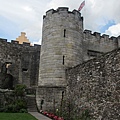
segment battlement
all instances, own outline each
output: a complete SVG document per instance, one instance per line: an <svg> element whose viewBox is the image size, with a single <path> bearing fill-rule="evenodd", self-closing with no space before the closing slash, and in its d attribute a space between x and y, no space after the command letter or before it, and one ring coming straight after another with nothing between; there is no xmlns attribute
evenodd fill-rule
<svg viewBox="0 0 120 120"><path fill-rule="evenodd" d="M68 12L69 8L65 7L58 7L57 11L60 13L61 12Z"/></svg>
<svg viewBox="0 0 120 120"><path fill-rule="evenodd" d="M64 14L65 17L65 14L68 18L70 16L67 14L73 14L75 18L79 18L79 20L83 20L83 17L81 17L81 13L77 10L69 11L69 8L67 7L58 7L58 9L57 10L51 9L46 12L46 15L43 16L43 19L47 17L47 16L50 17L48 16L52 17L52 15L56 13L60 14ZM70 17L72 17L71 15Z"/></svg>
<svg viewBox="0 0 120 120"><path fill-rule="evenodd" d="M7 48L7 45L13 47L17 47L23 49L27 47L28 49L33 50L40 50L41 46L41 45L36 44L35 43L33 47L30 43L24 42L22 43L24 44L19 44L19 41L13 40L10 41L12 42L7 42L7 39L0 38L0 44L1 42L2 46L6 46Z"/></svg>
<svg viewBox="0 0 120 120"><path fill-rule="evenodd" d="M112 51L114 49L118 49L116 48L120 47L120 44L118 38L119 40L119 36L117 37L111 36L110 38L110 36L105 34L101 35L100 33L96 32L92 33L92 31L88 30L84 30L83 35L84 33L84 41L86 45L88 48L88 49L97 51L104 52L104 53L107 52Z"/></svg>
<svg viewBox="0 0 120 120"><path fill-rule="evenodd" d="M90 30L84 30L83 34L84 33L87 35L92 34L92 31Z"/></svg>
<svg viewBox="0 0 120 120"><path fill-rule="evenodd" d="M89 36L94 37L101 39L104 38L106 40L115 40L116 41L119 37L120 39L120 36L116 37L112 36L110 37L109 35L105 34L101 35L101 33L95 32L93 34L91 30L84 30L84 32L83 32L85 36Z"/></svg>
<svg viewBox="0 0 120 120"><path fill-rule="evenodd" d="M0 38L1 43L2 42L6 42L7 44L7 39Z"/></svg>
<svg viewBox="0 0 120 120"><path fill-rule="evenodd" d="M19 41L11 40L11 43L15 44L19 44Z"/></svg>

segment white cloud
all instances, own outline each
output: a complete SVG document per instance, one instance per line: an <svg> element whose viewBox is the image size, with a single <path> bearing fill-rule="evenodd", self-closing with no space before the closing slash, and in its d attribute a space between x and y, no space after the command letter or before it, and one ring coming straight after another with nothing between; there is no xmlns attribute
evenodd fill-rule
<svg viewBox="0 0 120 120"><path fill-rule="evenodd" d="M111 36L115 36L116 37L120 35L120 23L116 25L114 25L108 28L109 29L105 31L105 33L110 35Z"/></svg>
<svg viewBox="0 0 120 120"><path fill-rule="evenodd" d="M29 12L30 11L32 11L32 8L28 6L24 6L26 7L23 7L23 9Z"/></svg>
<svg viewBox="0 0 120 120"><path fill-rule="evenodd" d="M0 0L0 18L6 18L10 25L11 24L17 26L17 28L13 27L13 29L11 28L13 31L9 33L5 28L7 27L2 27L6 25L5 21L0 21L0 28L4 31L8 32L7 34L9 34L15 31L22 32L26 32L27 36L31 42L38 42L42 37L42 28L43 16L47 10L52 9L56 9L59 7L69 7L70 12L71 11L74 9L78 9L78 8L80 4L83 0L59 0L14 0ZM113 19L118 26L119 27L120 19L119 10L120 12L120 1L116 0L86 0L85 6L81 11L84 18L84 27L85 29L89 29L93 31L97 31L100 32L100 28L101 26L105 26L108 21ZM116 31L114 30L110 30L114 28L112 27L110 27L106 33L113 34L113 31L115 32L114 35L118 34L119 29ZM17 35L13 37L15 38L19 36ZM5 38L7 38L6 35ZM114 29L116 28L115 26Z"/></svg>
<svg viewBox="0 0 120 120"><path fill-rule="evenodd" d="M40 40L36 42L32 42L32 45L37 44L41 45L39 44L41 44L41 39L38 39Z"/></svg>
<svg viewBox="0 0 120 120"><path fill-rule="evenodd" d="M17 26L16 30L15 30L12 32L20 30L19 32L26 32L27 36L31 42L33 41L37 41L41 38L42 20L45 9L45 6L47 6L46 2L42 1L42 2L38 0L31 1L27 0L20 0L22 1L16 0L8 0L10 1L4 0L5 1L0 0L0 17L4 17L5 20L6 18L8 22L9 20L9 24L11 24L11 22L15 24L15 26ZM5 21L0 21L0 26L6 25ZM17 37L19 36L17 34L14 38L15 39ZM5 27L1 28L4 29L4 28ZM6 36L5 37L6 39Z"/></svg>

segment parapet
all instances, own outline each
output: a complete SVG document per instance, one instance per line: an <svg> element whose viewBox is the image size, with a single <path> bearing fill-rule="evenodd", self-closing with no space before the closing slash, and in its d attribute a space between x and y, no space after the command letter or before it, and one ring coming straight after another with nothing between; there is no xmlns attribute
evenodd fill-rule
<svg viewBox="0 0 120 120"><path fill-rule="evenodd" d="M83 17L81 17L81 13L77 10L73 10L72 12L68 10L70 9L67 7L58 7L58 9L57 10L51 9L46 12L46 15L43 16L43 19L47 17L45 16L53 16L51 15L55 13L62 14L67 14L65 15L69 14L73 14L73 15L78 17L79 18L81 19L79 20L83 20ZM70 17L71 17L71 16L70 15Z"/></svg>
<svg viewBox="0 0 120 120"><path fill-rule="evenodd" d="M120 36L116 37L112 36L113 37L109 37L109 35L105 34L101 35L101 33L97 32L92 33L92 31L90 30L85 30L84 29L83 34L88 35L92 35L90 36L98 38L103 39L101 38L108 40L117 40L115 39L120 38Z"/></svg>
<svg viewBox="0 0 120 120"><path fill-rule="evenodd" d="M30 46L30 43L24 42L23 41L23 46Z"/></svg>
<svg viewBox="0 0 120 120"><path fill-rule="evenodd" d="M19 44L19 41L11 40L11 43L15 44Z"/></svg>
<svg viewBox="0 0 120 120"><path fill-rule="evenodd" d="M19 48L22 49L27 48L28 50L39 51L40 51L41 45L34 44L34 46L31 46L31 44L26 42L23 42L23 44L19 44L19 41L13 40L10 41L12 42L7 42L7 39L0 38L0 43L5 45L6 47L9 46L16 48L15 47L19 49Z"/></svg>
<svg viewBox="0 0 120 120"><path fill-rule="evenodd" d="M53 9L51 9L47 11L46 14L46 15L50 15L54 13L56 11ZM43 18L47 17L45 16L44 14Z"/></svg>
<svg viewBox="0 0 120 120"><path fill-rule="evenodd" d="M112 40L116 40L117 38L113 36L109 38Z"/></svg>
<svg viewBox="0 0 120 120"><path fill-rule="evenodd" d="M92 34L96 37L102 37L100 36L101 34L97 32L95 32Z"/></svg>
<svg viewBox="0 0 120 120"><path fill-rule="evenodd" d="M104 34L100 37L106 38L104 39L109 39L109 35Z"/></svg>
<svg viewBox="0 0 120 120"><path fill-rule="evenodd" d="M60 12L67 11L68 13L69 8L67 7L58 7L57 11Z"/></svg>
<svg viewBox="0 0 120 120"><path fill-rule="evenodd" d="M51 9L46 12L46 15L50 15L55 13L58 12L58 13L63 12L68 12L68 8L66 7L58 7L58 9L57 10Z"/></svg>
<svg viewBox="0 0 120 120"><path fill-rule="evenodd" d="M0 38L0 41L3 42L7 42L7 39Z"/></svg>
<svg viewBox="0 0 120 120"><path fill-rule="evenodd" d="M92 31L90 30L84 30L84 32L82 33L88 34L92 34Z"/></svg>
<svg viewBox="0 0 120 120"><path fill-rule="evenodd" d="M105 34L101 35L100 33L96 32L92 33L92 31L88 30L84 30L83 35L84 33L84 41L89 42L87 43L91 43L91 46L89 47L93 48L91 47L95 45L98 46L106 46L106 49L112 48L111 49L113 48L117 48L118 46L119 41L120 37L120 36L116 37L112 36L113 37L108 37L110 36Z"/></svg>

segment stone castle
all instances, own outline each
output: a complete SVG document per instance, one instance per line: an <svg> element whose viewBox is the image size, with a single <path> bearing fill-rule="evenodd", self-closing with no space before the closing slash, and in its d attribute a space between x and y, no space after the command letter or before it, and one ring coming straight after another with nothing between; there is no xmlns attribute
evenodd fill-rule
<svg viewBox="0 0 120 120"><path fill-rule="evenodd" d="M52 9L46 12L46 14L43 18L42 38L42 42L41 46L37 45L31 46L30 43L26 43L20 44L16 41L7 42L5 39L0 39L0 65L1 73L4 72L3 67L6 64L7 73L13 76L13 84L25 84L28 88L32 88L36 89L36 102L39 110L42 99L44 101L43 110L48 110L57 109L60 104L62 97L68 95L70 100L71 98L74 102L78 112L86 108L90 109L95 119L99 120L101 119L106 120L112 118L117 120L117 117L119 117L120 109L120 101L119 97L120 89L119 85L120 85L120 49L119 51L120 43L120 37L113 37L109 38L109 36L105 34L101 36L100 33L95 32L93 33L89 30L83 30L83 18L80 13L76 10L70 11L65 7L60 7L56 10ZM105 117L103 113L106 113ZM110 111L110 113L107 112Z"/></svg>

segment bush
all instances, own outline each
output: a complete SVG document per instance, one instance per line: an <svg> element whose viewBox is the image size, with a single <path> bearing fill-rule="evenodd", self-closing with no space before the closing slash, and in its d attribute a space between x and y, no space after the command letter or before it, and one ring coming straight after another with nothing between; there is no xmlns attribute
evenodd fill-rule
<svg viewBox="0 0 120 120"><path fill-rule="evenodd" d="M24 85L16 85L15 87L14 94L17 96L24 97L25 95L25 90L26 86Z"/></svg>
<svg viewBox="0 0 120 120"><path fill-rule="evenodd" d="M12 94L6 97L5 97L7 102L2 111L5 112L27 112L27 104L25 96L25 90L26 86L24 85L17 85L15 88L15 89Z"/></svg>

